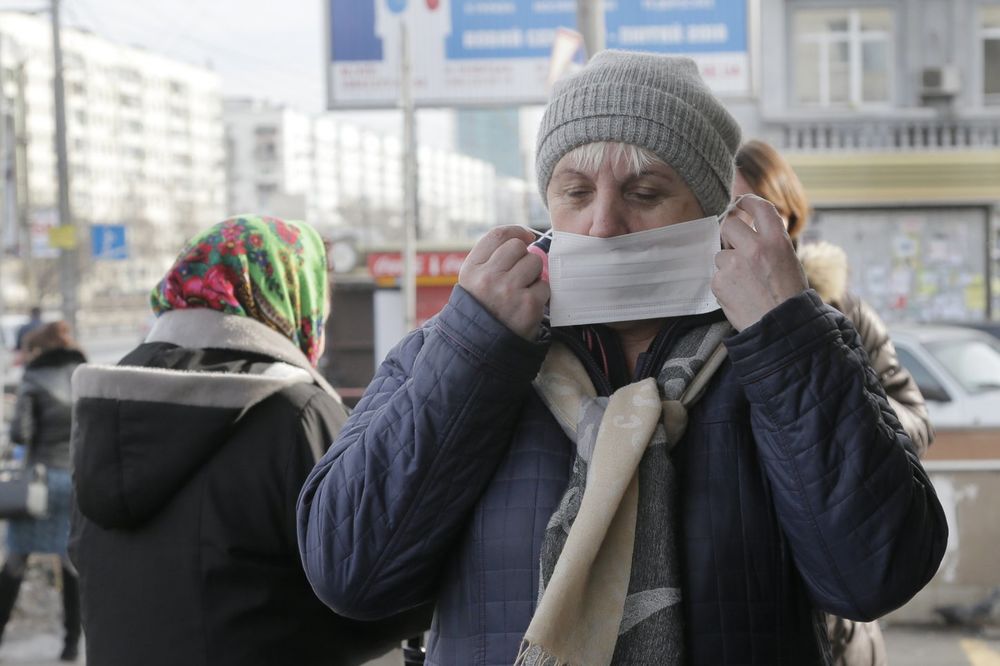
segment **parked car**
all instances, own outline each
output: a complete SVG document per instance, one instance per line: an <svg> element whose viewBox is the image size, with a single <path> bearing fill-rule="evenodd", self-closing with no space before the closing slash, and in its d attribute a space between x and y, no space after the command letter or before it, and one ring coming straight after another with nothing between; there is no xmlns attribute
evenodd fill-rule
<svg viewBox="0 0 1000 666"><path fill-rule="evenodd" d="M970 328L982 331L987 333L1000 340L1000 321L986 321L980 320L978 321L956 321L940 322L940 324Z"/></svg>
<svg viewBox="0 0 1000 666"><path fill-rule="evenodd" d="M1000 428L1000 340L986 333L967 327L936 325L900 325L892 327L891 334L900 362L913 376L924 395L934 428Z"/></svg>

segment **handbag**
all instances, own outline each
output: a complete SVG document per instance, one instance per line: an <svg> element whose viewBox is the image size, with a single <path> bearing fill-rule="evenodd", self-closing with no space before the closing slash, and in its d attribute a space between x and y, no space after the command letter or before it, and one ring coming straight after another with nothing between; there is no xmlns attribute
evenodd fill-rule
<svg viewBox="0 0 1000 666"><path fill-rule="evenodd" d="M833 652L834 666L887 666L888 660L884 638L877 621L866 623L843 619L830 615L826 621Z"/></svg>
<svg viewBox="0 0 1000 666"><path fill-rule="evenodd" d="M12 466L4 465L0 466L0 519L13 519L21 518L38 519L47 516L48 502L47 471L45 465L37 463L29 466L18 465Z"/></svg>

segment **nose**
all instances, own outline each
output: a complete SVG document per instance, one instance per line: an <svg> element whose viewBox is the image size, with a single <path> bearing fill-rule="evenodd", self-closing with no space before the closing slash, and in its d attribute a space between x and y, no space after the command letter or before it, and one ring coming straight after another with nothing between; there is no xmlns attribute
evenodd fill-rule
<svg viewBox="0 0 1000 666"><path fill-rule="evenodd" d="M592 217L589 235L593 237L608 238L628 233L628 226L624 202L620 194L609 189L599 188L592 205Z"/></svg>

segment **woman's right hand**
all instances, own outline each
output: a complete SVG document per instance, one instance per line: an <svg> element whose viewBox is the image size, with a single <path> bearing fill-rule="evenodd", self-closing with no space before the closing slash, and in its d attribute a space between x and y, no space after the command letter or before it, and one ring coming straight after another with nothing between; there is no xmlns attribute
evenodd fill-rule
<svg viewBox="0 0 1000 666"><path fill-rule="evenodd" d="M549 285L541 279L542 259L528 252L528 245L535 240L532 232L524 227L509 225L493 229L478 241L465 260L459 274L459 285L475 297L477 301L510 330L531 342L537 338L546 303L549 299Z"/></svg>

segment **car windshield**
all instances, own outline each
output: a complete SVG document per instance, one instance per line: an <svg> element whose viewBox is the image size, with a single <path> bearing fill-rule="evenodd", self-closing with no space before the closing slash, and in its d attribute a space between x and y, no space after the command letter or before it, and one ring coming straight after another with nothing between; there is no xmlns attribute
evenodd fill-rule
<svg viewBox="0 0 1000 666"><path fill-rule="evenodd" d="M964 338L927 344L929 350L966 390L972 393L983 393L991 391L1000 391L1000 345L987 338Z"/></svg>

